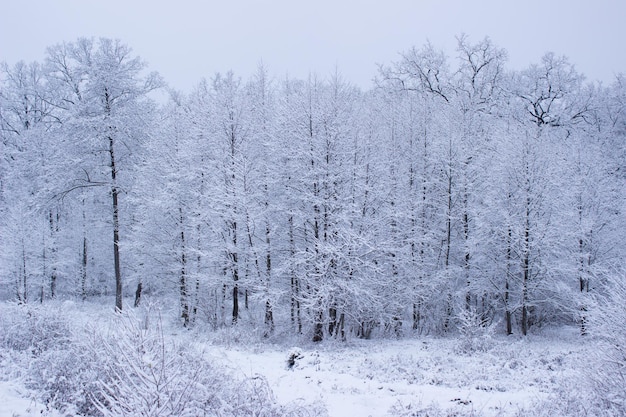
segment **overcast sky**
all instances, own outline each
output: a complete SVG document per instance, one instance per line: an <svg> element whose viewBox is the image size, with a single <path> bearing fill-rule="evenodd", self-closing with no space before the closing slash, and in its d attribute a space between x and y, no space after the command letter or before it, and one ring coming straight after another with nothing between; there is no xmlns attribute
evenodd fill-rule
<svg viewBox="0 0 626 417"><path fill-rule="evenodd" d="M474 43L487 36L509 52L509 67L519 69L539 60L544 53L550 51L567 56L587 78L610 83L616 73L626 72L626 1L622 0L361 0L238 0L37 0L23 1L0 0L0 60L11 64L21 60L42 60L47 46L85 36L118 38L129 45L175 88L187 91L203 77L230 70L246 79L262 60L273 76L306 77L309 71L328 76L337 67L345 79L363 88L369 88L377 70L376 63L389 63L398 59L398 53L414 46L422 46L427 40L454 56L455 36L465 32Z"/></svg>

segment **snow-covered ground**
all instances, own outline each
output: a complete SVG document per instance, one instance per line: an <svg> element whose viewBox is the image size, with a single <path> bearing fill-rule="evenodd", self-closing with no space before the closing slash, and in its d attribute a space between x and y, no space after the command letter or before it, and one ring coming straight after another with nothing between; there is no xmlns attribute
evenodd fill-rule
<svg viewBox="0 0 626 417"><path fill-rule="evenodd" d="M376 339L370 340L350 339L346 342L331 340L316 344L300 338L269 343L248 335L242 339L226 331L222 333L199 329L188 332L174 326L165 325L165 339L196 348L213 365L229 369L241 377L258 378L267 381L278 404L315 404L323 406L331 417L404 416L514 416L524 409L530 416L535 407L560 396L575 385L581 376L581 370L589 351L593 348L591 339L580 337L575 329L562 329L526 337L494 335L479 350L469 353L463 352L458 338L406 337L402 339ZM19 378L0 376L0 417L59 415L47 412L35 392L27 390ZM95 305L92 311L76 316L75 323L87 323L96 316L101 323L109 316ZM0 349L0 366L7 366L8 357L3 357ZM292 367L287 364L290 357L294 359Z"/></svg>
<svg viewBox="0 0 626 417"><path fill-rule="evenodd" d="M42 416L53 417L58 415L53 412L48 412L42 402L38 400L36 393L28 390L21 384L16 381L4 381L0 380L0 417L29 417Z"/></svg>
<svg viewBox="0 0 626 417"><path fill-rule="evenodd" d="M497 338L489 350L468 355L455 353L455 340L441 339L351 341L345 347L337 344L321 345L318 349L304 348L280 349L270 348L260 351L232 348L215 348L224 361L248 376L259 375L267 379L278 402L285 403L301 398L309 402L325 403L331 417L372 416L402 415L411 415L410 410L425 409L431 406L444 411L463 411L465 415L503 416L514 415L518 410L532 408L534 404L558 394L563 385L569 385L579 377L577 366L586 348L577 340L560 340L554 336L530 338L531 340ZM287 366L287 358L295 351L298 357L290 370Z"/></svg>

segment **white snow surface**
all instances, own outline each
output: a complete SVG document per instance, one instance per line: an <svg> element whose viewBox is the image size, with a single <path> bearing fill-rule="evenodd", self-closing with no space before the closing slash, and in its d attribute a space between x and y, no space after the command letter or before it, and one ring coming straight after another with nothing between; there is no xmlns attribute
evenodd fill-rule
<svg viewBox="0 0 626 417"><path fill-rule="evenodd" d="M577 367L585 350L580 341L569 337L562 341L557 335L527 339L503 338L495 339L490 350L469 355L455 353L455 340L426 338L422 339L351 341L344 345L331 343L301 348L284 349L275 346L253 349L230 347L214 347L214 354L248 377L260 376L268 381L278 402L285 403L300 399L310 403L321 402L326 406L331 417L386 416L432 406L453 415L456 410L464 415L503 416L513 415L521 409L531 409L540 402L558 394L563 387L570 386L580 375ZM292 351L298 351L300 357L290 370L286 363Z"/></svg>
<svg viewBox="0 0 626 417"><path fill-rule="evenodd" d="M37 400L36 394L28 390L22 385L16 381L6 381L0 380L0 417L21 417L40 416L44 415L52 417L58 414L47 412L44 405Z"/></svg>

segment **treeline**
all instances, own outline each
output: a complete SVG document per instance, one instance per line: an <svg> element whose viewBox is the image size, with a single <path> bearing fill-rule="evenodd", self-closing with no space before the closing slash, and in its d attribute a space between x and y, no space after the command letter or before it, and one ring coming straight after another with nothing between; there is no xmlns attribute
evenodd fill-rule
<svg viewBox="0 0 626 417"><path fill-rule="evenodd" d="M500 320L502 332L526 334L533 325L577 323L585 334L592 293L603 293L623 265L625 219L626 79L619 75L609 87L586 80L567 59L550 53L521 72L506 69L507 53L487 39L474 43L461 36L455 57L447 56L429 44L403 53L400 60L380 68L374 87L363 92L337 74L296 79L272 77L263 66L247 81L229 73L202 80L189 94L171 91L165 105L152 100L153 91L167 87L125 44L109 39L83 39L50 47L42 63L3 65L0 87L1 180L0 191L2 297L25 303L59 297L86 298L114 294L116 309L125 308L123 295L157 294L178 304L182 326L230 326L246 321L269 336L276 330L307 334L314 340L401 332L440 333L456 330L462 313L485 325Z"/></svg>

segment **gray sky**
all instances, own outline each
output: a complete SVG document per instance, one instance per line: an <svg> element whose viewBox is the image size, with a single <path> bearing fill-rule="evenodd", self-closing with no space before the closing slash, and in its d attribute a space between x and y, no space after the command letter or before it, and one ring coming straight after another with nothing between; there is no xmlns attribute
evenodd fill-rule
<svg viewBox="0 0 626 417"><path fill-rule="evenodd" d="M32 0L28 1L0 0L0 61L43 60L45 47L64 41L72 41L81 36L102 36L121 39L150 64L151 69L159 71L173 87L187 91L202 78L231 69L238 75L247 78L262 60L273 76L306 77L310 71L324 76L333 73L336 66L345 79L367 89L376 73L376 63L390 63L398 58L398 53L414 45L420 47L428 40L453 56L456 43L455 36L465 32L474 43L486 36L509 52L509 67L520 69L538 61L544 53L550 51L567 56L587 78L610 83L615 74L626 71L626 0L386 0L382 1L364 0L265 0Z"/></svg>

